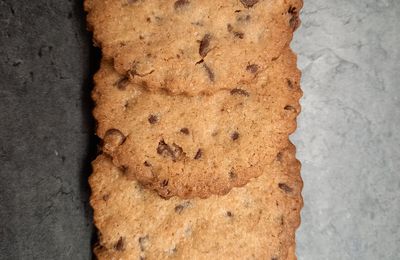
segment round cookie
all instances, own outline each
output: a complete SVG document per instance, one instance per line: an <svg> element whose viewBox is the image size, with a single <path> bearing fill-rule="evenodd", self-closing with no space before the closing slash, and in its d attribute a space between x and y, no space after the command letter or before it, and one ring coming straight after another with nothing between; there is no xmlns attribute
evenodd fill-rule
<svg viewBox="0 0 400 260"><path fill-rule="evenodd" d="M295 67L295 57L290 50L286 50L270 69L261 73L260 78L264 80L251 87L244 85L229 89L222 89L212 95L199 95L195 96L175 95L165 91L152 92L145 88L132 84L114 71L110 62L103 62L101 69L95 77L96 87L93 93L93 97L96 103L94 114L98 122L97 134L103 139L103 151L112 157L114 164L122 169L131 178L136 179L145 186L156 191L163 197L179 196L184 198L197 197L207 198L212 194L224 195L234 187L243 186L252 178L258 177L275 159L288 140L288 135L293 132L296 126L295 119L301 108L298 103L301 93L298 87L299 72Z"/></svg>
<svg viewBox="0 0 400 260"><path fill-rule="evenodd" d="M299 172L301 164L294 158L295 148L290 143L287 148L283 149L279 158L270 165L259 178L253 179L244 187L234 189L226 196L211 196L206 199L195 198L190 200L174 197L167 200L159 197L156 193L144 188L139 182L126 179L123 171L115 166L109 157L101 154L93 163L94 174L90 177L90 185L92 189L91 204L94 209L94 222L99 231L100 241L94 252L99 259L242 259L295 260L295 231L300 222L300 210L303 204L301 195L302 183Z"/></svg>
<svg viewBox="0 0 400 260"><path fill-rule="evenodd" d="M200 1L190 0L165 1L155 0L118 0L113 1L97 0L85 0L85 8L88 13L88 24L93 33L96 44L101 46L105 59L113 60L116 71L135 84L144 86L150 90L165 89L176 94L196 95L203 93L213 93L225 88L232 88L243 83L253 87L253 83L258 80L258 74L267 69L274 60L278 59L284 49L289 45L294 31L299 25L298 13L302 5L302 0L204 0Z"/></svg>

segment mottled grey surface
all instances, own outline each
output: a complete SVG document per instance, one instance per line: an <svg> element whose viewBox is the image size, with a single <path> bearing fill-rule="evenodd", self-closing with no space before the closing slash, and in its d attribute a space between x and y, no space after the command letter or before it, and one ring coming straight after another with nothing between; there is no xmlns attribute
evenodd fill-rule
<svg viewBox="0 0 400 260"><path fill-rule="evenodd" d="M0 259L91 259L91 249L92 227L88 202L88 193L87 176L90 172L90 158L96 145L92 143L93 127L90 115L90 37L85 30L84 15L80 1L34 0L30 1L0 0L0 173Z"/></svg>
<svg viewBox="0 0 400 260"><path fill-rule="evenodd" d="M335 259L339 260L356 259L400 259L400 58L400 0L306 0L302 15L303 25L297 33L293 46L294 50L299 53L298 63L303 72L302 87L304 91L303 112L299 119L299 128L293 139L298 147L298 156L303 164L302 175L305 183L303 193L305 204L302 214L302 224L297 234L298 247L297 251L300 260Z"/></svg>
<svg viewBox="0 0 400 260"><path fill-rule="evenodd" d="M297 232L299 260L399 259L400 251L400 108L400 0L306 0L302 16L303 25L297 33L292 47L299 55L299 65L303 71L303 112L299 119L299 129L292 138L298 146L298 156L303 164L304 192L305 207L302 213L302 226ZM81 1L34 0L0 0L0 213L0 259L91 259L90 247L93 233L88 197L87 177L90 172L89 163L96 150L90 111L91 75L95 69L96 56L90 48L90 40L85 28Z"/></svg>

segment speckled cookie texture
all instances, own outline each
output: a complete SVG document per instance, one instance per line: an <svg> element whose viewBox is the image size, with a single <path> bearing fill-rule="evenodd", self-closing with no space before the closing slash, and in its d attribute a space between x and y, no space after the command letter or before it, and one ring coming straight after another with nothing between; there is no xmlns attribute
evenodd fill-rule
<svg viewBox="0 0 400 260"><path fill-rule="evenodd" d="M161 198L154 192L145 188L135 180L128 180L123 171L113 164L110 157L104 154L99 156L93 163L94 172L90 179L92 190L91 204L94 208L94 221L100 232L100 244L94 249L98 259L263 259L272 260L295 259L294 250L294 233L300 222L299 213L302 206L301 192L302 182L299 173L300 164L294 157L295 151L293 145L288 143L286 148L282 150L279 159L274 161L269 168L264 170L269 173L251 180L246 186L234 189L224 196L212 196L206 199L184 199L173 197L167 200Z"/></svg>
<svg viewBox="0 0 400 260"><path fill-rule="evenodd" d="M175 93L185 93L192 95L205 92L212 93L224 88L230 88L236 85L248 84L252 86L259 80L256 73L266 70L271 63L281 55L283 49L287 47L298 24L298 12L302 5L302 0L179 0L175 1L145 0L85 0L85 8L88 13L88 23L93 32L96 43L102 48L104 57L109 60L113 59L115 69L134 83L154 89L166 89Z"/></svg>
<svg viewBox="0 0 400 260"><path fill-rule="evenodd" d="M99 259L255 259L279 260L296 259L294 233L300 222L299 212L302 206L300 164L295 158L295 149L288 137L296 129L296 118L300 110L299 100L302 94L299 84L300 73L296 65L296 57L289 46L294 31L299 25L298 15L302 5L302 0L206 0L202 1L188 0L85 0L89 29L93 30L95 43L102 49L103 57L100 69L95 76L95 88L92 93L95 104L94 115L97 121L96 133L101 139L100 154L93 164L93 173L90 179L95 224L99 230L99 243L94 250Z"/></svg>
<svg viewBox="0 0 400 260"><path fill-rule="evenodd" d="M298 74L296 70L290 75L295 65L295 55L287 49L269 70L273 74L279 71L284 77L277 77L281 81L270 79L265 90L259 87L264 96L255 92L256 86L252 89L245 85L232 89L225 89L210 95L187 96L183 95L172 95L161 92L152 92L124 80L113 69L109 62L103 62L100 70L95 77L96 87L92 95L96 103L94 114L98 122L97 134L103 141L103 151L111 156L115 165L123 169L128 177L137 179L145 186L157 191L161 196L166 197L177 195L181 197L191 197L198 196L204 198L214 194L222 195L227 193L231 188L244 185L252 178L260 176L276 158L288 139L288 135L293 132L296 126L295 119L300 110L298 102L301 93L295 85L287 82L298 82Z"/></svg>

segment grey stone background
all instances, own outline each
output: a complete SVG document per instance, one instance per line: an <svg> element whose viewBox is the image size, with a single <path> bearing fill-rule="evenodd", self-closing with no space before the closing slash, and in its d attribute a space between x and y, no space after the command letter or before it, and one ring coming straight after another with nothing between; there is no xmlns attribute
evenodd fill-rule
<svg viewBox="0 0 400 260"><path fill-rule="evenodd" d="M342 259L400 259L400 113L400 0L306 0L302 15L303 25L296 34L292 47L299 55L298 63L303 72L302 86L304 91L303 112L299 119L299 129L292 138L298 148L298 156L303 164L302 174L305 183L303 193L305 204L302 214L302 224L297 234L299 260ZM93 123L90 113L92 104L90 100L91 76L97 68L99 53L91 47L90 36L85 30L84 15L81 1L34 0L0 0L0 259L91 259L91 243L95 238L91 221L91 212L88 202L87 178L90 173L90 161L95 154L96 141L93 135Z"/></svg>
<svg viewBox="0 0 400 260"><path fill-rule="evenodd" d="M303 194L305 205L302 214L302 225L297 233L298 255L300 260L339 259L387 259L391 260L400 259L400 78L400 0L306 0L302 15L303 25L296 34L292 47L299 55L298 63L303 72L302 87L305 95L302 100L303 112L299 119L299 129L292 138L298 147L298 156L303 164L302 173L304 184Z"/></svg>

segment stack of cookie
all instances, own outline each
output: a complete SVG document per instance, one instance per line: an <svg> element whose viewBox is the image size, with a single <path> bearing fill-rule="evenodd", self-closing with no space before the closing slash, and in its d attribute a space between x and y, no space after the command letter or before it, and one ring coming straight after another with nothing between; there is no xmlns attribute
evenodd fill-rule
<svg viewBox="0 0 400 260"><path fill-rule="evenodd" d="M95 88L92 95L96 104L94 115L98 123L97 134L102 140L102 152L93 163L93 173L89 180L92 189L91 204L94 209L94 220L99 232L99 242L94 251L99 259L205 259L211 257L218 259L294 259L295 231L300 221L299 211L302 207L300 165L295 158L295 149L288 137L296 129L296 118L300 110L299 100L302 94L299 85L300 73L296 65L296 58L289 46L294 31L299 25L298 13L303 3L299 0L85 0L89 28L93 31L95 44L102 49L103 57L100 69L95 76Z"/></svg>

